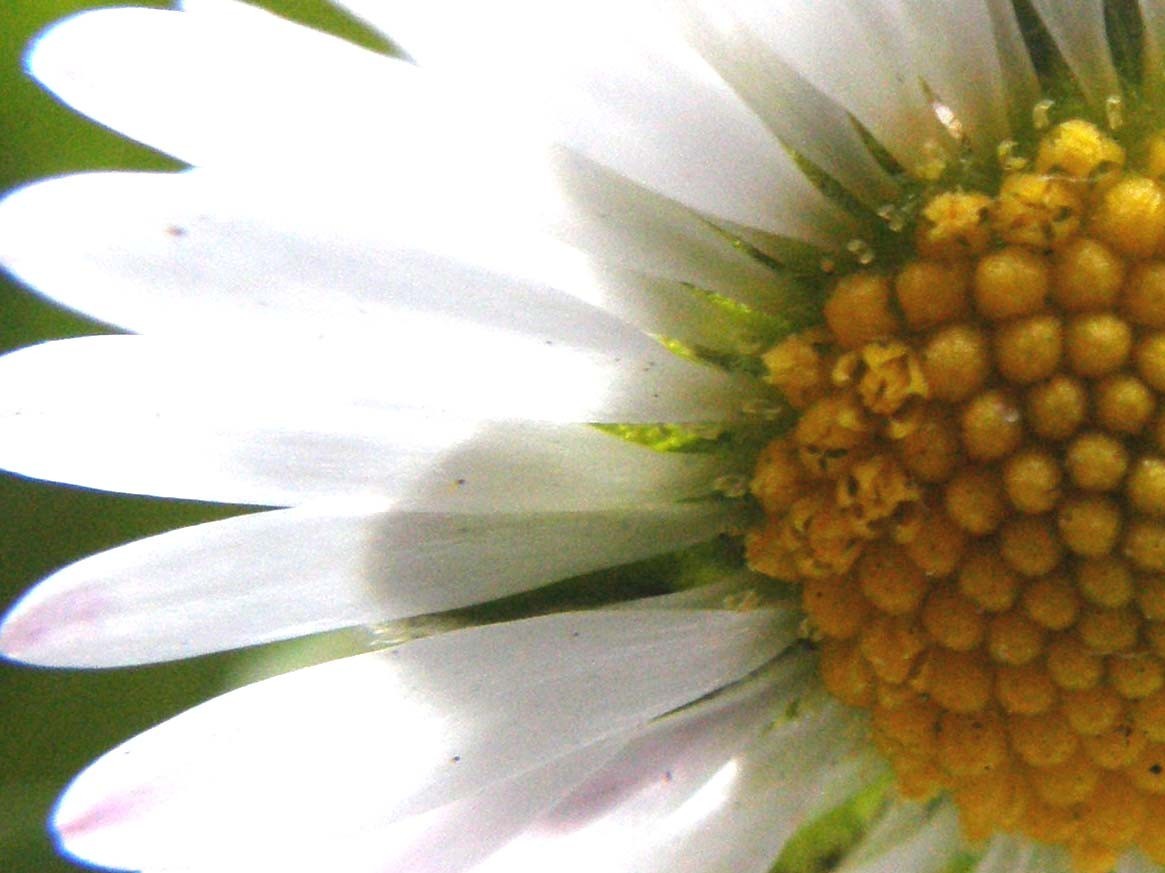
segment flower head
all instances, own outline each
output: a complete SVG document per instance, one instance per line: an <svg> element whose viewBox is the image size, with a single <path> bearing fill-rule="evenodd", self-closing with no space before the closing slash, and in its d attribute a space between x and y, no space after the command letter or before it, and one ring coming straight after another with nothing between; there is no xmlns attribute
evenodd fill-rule
<svg viewBox="0 0 1165 873"><path fill-rule="evenodd" d="M942 869L967 845L977 868L1101 871L1163 859L1165 474L1159 397L1165 386L1165 123L1160 108L1165 11L1156 2L1097 4L703 0L676 2L346 4L402 46L412 61L377 55L231 0L187 0L180 10L106 9L58 24L30 52L31 72L76 109L189 165L183 172L90 174L36 183L0 203L0 259L31 288L132 334L58 341L0 360L0 464L19 473L112 490L281 508L155 536L71 565L33 589L4 620L0 643L9 656L43 664L110 666L168 659L358 625L370 628L368 652L263 681L208 702L112 751L77 778L53 816L66 851L100 864L146 869L430 870L561 869L765 871L807 839L803 825L865 806L851 869ZM555 582L685 549L697 580L639 599L608 589L599 608L500 613L481 606ZM443 614L404 643L394 623Z"/></svg>

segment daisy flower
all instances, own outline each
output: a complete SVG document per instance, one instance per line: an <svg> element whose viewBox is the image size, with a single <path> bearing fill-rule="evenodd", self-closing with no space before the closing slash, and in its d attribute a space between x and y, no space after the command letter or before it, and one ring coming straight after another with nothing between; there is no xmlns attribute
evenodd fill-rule
<svg viewBox="0 0 1165 873"><path fill-rule="evenodd" d="M0 464L19 474L95 488L266 508L125 545L63 569L27 593L2 623L0 646L9 657L46 666L111 667L178 658L345 628L368 628L368 651L257 682L200 705L111 751L75 779L51 819L68 854L105 867L153 871L755 871L804 869L832 854L846 871L1144 871L1165 860L1165 323L1165 3L1038 0L694 0L572 3L346 0L345 7L402 48L402 58L380 55L233 0L188 0L178 10L104 9L61 22L31 48L30 73L76 110L187 165L172 173L93 173L35 183L0 202L0 260L30 288L124 332L25 348L0 360ZM600 589L600 605L522 596L562 579ZM604 569L687 570L651 593ZM824 834L841 820L859 824L831 844Z"/></svg>

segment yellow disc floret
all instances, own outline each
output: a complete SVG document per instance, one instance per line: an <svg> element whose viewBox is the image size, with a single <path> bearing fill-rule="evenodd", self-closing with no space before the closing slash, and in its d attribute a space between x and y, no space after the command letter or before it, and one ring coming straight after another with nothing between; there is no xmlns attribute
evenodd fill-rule
<svg viewBox="0 0 1165 873"><path fill-rule="evenodd" d="M1007 519L998 532L998 542L1000 553L1009 567L1024 576L1031 577L1043 576L1058 567L1064 552L1055 529L1049 518L1024 515Z"/></svg>
<svg viewBox="0 0 1165 873"><path fill-rule="evenodd" d="M992 461L1006 458L1013 454L1023 442L1023 431L1018 401L1006 391L994 389L983 392L972 399L962 408L961 423L963 445L970 458L979 461Z"/></svg>
<svg viewBox="0 0 1165 873"><path fill-rule="evenodd" d="M1165 190L1155 180L1128 175L1101 193L1099 201L1092 215L1090 233L1110 245L1120 254L1135 258L1149 258L1156 253L1165 235Z"/></svg>
<svg viewBox="0 0 1165 873"><path fill-rule="evenodd" d="M1065 466L1073 484L1078 488L1088 491L1112 491L1118 488L1122 482L1129 465L1128 453L1121 439L1106 432L1091 431L1080 434L1069 443L1065 451Z"/></svg>
<svg viewBox="0 0 1165 873"><path fill-rule="evenodd" d="M1054 258L1052 293L1053 301L1065 312L1075 312L1112 309L1124 283L1126 272L1125 261L1108 246L1094 239L1077 236L1061 247Z"/></svg>
<svg viewBox="0 0 1165 873"><path fill-rule="evenodd" d="M1022 603L1025 614L1044 627L1053 630L1064 630L1074 625L1080 609L1080 598L1076 586L1064 574L1048 574L1027 584L1022 596Z"/></svg>
<svg viewBox="0 0 1165 873"><path fill-rule="evenodd" d="M1141 457L1134 466L1127 483L1126 490L1130 505L1136 510L1147 515L1165 516L1165 458L1153 455Z"/></svg>
<svg viewBox="0 0 1165 873"><path fill-rule="evenodd" d="M1045 174L1027 173L1012 173L1004 179L994 204L993 225L996 235L1005 242L1041 249L1051 249L1073 238L1079 229L1084 206L1081 194L1075 185Z"/></svg>
<svg viewBox="0 0 1165 873"><path fill-rule="evenodd" d="M1116 557L1105 557L1081 560L1077 563L1075 575L1077 587L1083 597L1096 606L1113 609L1125 606L1132 600L1135 592L1132 569L1126 561Z"/></svg>
<svg viewBox="0 0 1165 873"><path fill-rule="evenodd" d="M947 410L936 404L925 404L918 412L913 421L914 427L898 441L896 446L899 458L903 466L915 479L925 483L938 483L949 479L962 459L963 453L958 426Z"/></svg>
<svg viewBox="0 0 1165 873"><path fill-rule="evenodd" d="M824 686L843 703L870 710L873 740L892 765L902 794L913 799L949 793L971 841L1010 831L1065 848L1077 873L1105 873L1132 846L1165 862L1165 403L1165 134L1156 134L1128 151L1087 120L1075 120L1047 130L1027 164L1009 163L995 193L954 189L932 192L917 210L912 252L896 266L859 269L834 280L824 304L825 327L786 338L762 356L771 382L801 414L797 424L760 451L749 490L765 517L746 538L750 566L800 586L808 638L818 650Z"/></svg>
<svg viewBox="0 0 1165 873"><path fill-rule="evenodd" d="M1087 389L1080 380L1061 373L1033 387L1028 393L1026 399L1026 424L1036 436L1049 441L1061 441L1073 435L1087 419L1089 401Z"/></svg>
<svg viewBox="0 0 1165 873"><path fill-rule="evenodd" d="M1002 475L1007 496L1013 506L1021 512L1039 514L1049 511L1059 502L1063 475L1059 462L1052 453L1044 449L1028 448L1011 454L1002 465Z"/></svg>
<svg viewBox="0 0 1165 873"><path fill-rule="evenodd" d="M948 261L922 259L908 263L895 276L894 283L898 304L909 327L915 330L926 329L965 318L970 310L970 263L962 260Z"/></svg>
<svg viewBox="0 0 1165 873"><path fill-rule="evenodd" d="M893 336L899 332L899 321L891 305L892 287L890 279L883 275L868 273L857 273L843 279L837 285L824 310L827 325L837 345L844 349L855 349L870 341Z"/></svg>
<svg viewBox="0 0 1165 873"><path fill-rule="evenodd" d="M972 536L983 536L996 530L1008 512L1003 486L998 473L988 468L967 467L957 472L946 485L943 495L946 511L955 524Z"/></svg>
<svg viewBox="0 0 1165 873"><path fill-rule="evenodd" d="M938 259L950 259L977 255L985 251L991 241L990 214L993 203L992 198L977 192L954 191L941 194L931 199L923 210L916 239L917 250L924 257Z"/></svg>
<svg viewBox="0 0 1165 873"><path fill-rule="evenodd" d="M788 337L763 355L763 360L767 368L770 382L778 388L795 408L804 409L824 394L828 387L828 376L830 365L824 344L828 342L829 334L825 331L813 331Z"/></svg>
<svg viewBox="0 0 1165 873"><path fill-rule="evenodd" d="M970 397L982 387L989 376L991 367L991 351L988 336L981 330L971 324L957 323L936 332L924 344L921 354L923 373L929 388L930 396L938 400L957 403Z"/></svg>
<svg viewBox="0 0 1165 873"><path fill-rule="evenodd" d="M1142 327L1155 328L1165 327L1165 262L1155 260L1138 264L1132 271L1121 298L1121 311L1134 324Z"/></svg>
<svg viewBox="0 0 1165 873"><path fill-rule="evenodd" d="M1046 314L1015 320L1003 325L995 332L994 339L996 368L1002 377L1015 384L1026 385L1046 379L1056 373L1060 363L1064 341L1062 323L1058 317Z"/></svg>
<svg viewBox="0 0 1165 873"><path fill-rule="evenodd" d="M999 320L1034 314L1043 308L1050 288L1051 268L1047 258L1028 249L1018 246L1010 246L984 255L976 264L973 281L973 293L976 310L985 318Z"/></svg>
<svg viewBox="0 0 1165 873"><path fill-rule="evenodd" d="M1094 413L1097 421L1113 433L1132 435L1138 434L1149 422L1156 408L1156 397L1150 388L1134 375L1127 373L1117 373L1103 379L1095 385L1093 396Z"/></svg>
<svg viewBox="0 0 1165 873"><path fill-rule="evenodd" d="M1110 312L1103 311L1078 315L1069 320L1065 333L1064 344L1070 371L1079 377L1092 378L1106 375L1115 372L1125 365L1132 348L1133 336L1130 326L1122 319Z"/></svg>
<svg viewBox="0 0 1165 873"><path fill-rule="evenodd" d="M1035 165L1037 172L1047 174L1059 174L1079 180L1087 180L1106 173L1110 174L1122 168L1125 163L1125 151L1121 146L1096 126L1084 120L1075 119L1060 124L1039 142Z"/></svg>

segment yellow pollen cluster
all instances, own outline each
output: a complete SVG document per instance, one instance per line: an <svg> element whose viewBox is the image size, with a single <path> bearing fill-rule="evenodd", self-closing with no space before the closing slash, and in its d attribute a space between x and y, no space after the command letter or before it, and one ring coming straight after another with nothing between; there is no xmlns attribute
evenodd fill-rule
<svg viewBox="0 0 1165 873"><path fill-rule="evenodd" d="M1165 185L1165 137L1150 138L1138 173L1128 169L1123 148L1089 122L1069 121L1046 134L1029 166L1006 174L996 195L952 190L933 196L919 212L914 259L890 272L868 268L836 280L824 308L826 327L788 338L764 355L770 380L802 414L793 432L772 441L760 456L750 487L766 517L747 537L748 563L760 572L799 584L827 688L843 702L870 711L874 740L893 765L901 793L916 799L947 791L958 805L964 832L975 841L1005 830L1069 848L1078 873L1110 871L1122 851L1134 846L1165 863L1165 403Z"/></svg>

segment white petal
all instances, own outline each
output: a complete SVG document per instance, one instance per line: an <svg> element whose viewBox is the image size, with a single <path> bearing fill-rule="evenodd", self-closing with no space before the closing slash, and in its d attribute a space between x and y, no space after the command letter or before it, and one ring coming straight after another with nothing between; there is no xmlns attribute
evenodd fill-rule
<svg viewBox="0 0 1165 873"><path fill-rule="evenodd" d="M88 13L59 25L44 38L32 56L31 66L68 101L122 129L198 165L243 166L247 174L271 177L287 192L309 200L367 189L364 200L405 215L435 223L463 241L474 233L489 239L514 221L558 224L563 238L594 254L637 254L670 277L716 286L733 270L746 273L729 281L743 288L756 283L759 270L699 218L564 150L522 142L513 117L499 123L496 108L472 104L437 87L413 67L363 52L295 26L245 4L220 1L196 4L198 16L133 9ZM325 160L312 177L304 178L303 164L321 157ZM316 47L327 56L312 63ZM257 65L256 48L266 52ZM335 80L319 77L335 70Z"/></svg>
<svg viewBox="0 0 1165 873"><path fill-rule="evenodd" d="M1055 0L1032 0L1032 4L1040 16L1088 100L1095 106L1102 106L1107 97L1121 95L1121 89L1108 44L1104 15L1104 0L1075 0L1069 4Z"/></svg>
<svg viewBox="0 0 1165 873"><path fill-rule="evenodd" d="M304 199L302 185L259 185L204 170L173 174L93 174L56 179L26 187L0 202L0 262L31 287L63 304L111 324L133 331L247 335L252 331L297 330L315 335L384 334L409 310L448 315L486 325L582 341L613 333L612 321L587 303L616 314L643 330L715 349L733 345L734 327L717 307L676 279L647 276L626 267L598 262L584 253L530 231L485 232L480 221L458 230L450 222L426 221L402 204L386 212L383 197L343 188ZM752 284L748 295L779 299L779 284L772 278Z"/></svg>
<svg viewBox="0 0 1165 873"><path fill-rule="evenodd" d="M566 614L448 633L382 652L332 662L270 679L217 698L151 730L105 756L77 778L58 806L54 822L66 848L76 855L111 867L159 866L171 859L258 858L269 841L308 844L434 809L623 731L698 697L756 668L792 640L792 621L779 630L772 613L641 611Z"/></svg>
<svg viewBox="0 0 1165 873"><path fill-rule="evenodd" d="M932 0L901 0L895 5L885 5L894 25L906 35L914 75L922 78L938 98L952 109L978 152L994 159L997 145L1012 136L1014 122L1025 121L1038 94L1038 83L1011 4L1005 0L954 4Z"/></svg>
<svg viewBox="0 0 1165 873"><path fill-rule="evenodd" d="M735 239L696 213L566 149L546 153L540 160L522 156L520 166L509 173L492 166L490 175L478 172L474 164L465 160L439 168L443 174L459 172L453 190L471 195L491 178L502 187L480 196L477 228L490 225L486 215L510 217L513 211L529 219L537 216L538 226L597 260L627 267L644 274L682 281L720 293L762 309L780 311L784 288L773 272L738 247ZM427 183L410 204L420 201L432 202L439 196L440 186ZM444 223L456 209L443 208Z"/></svg>
<svg viewBox="0 0 1165 873"><path fill-rule="evenodd" d="M832 703L808 702L805 712L786 725L778 725L736 759L738 775L720 802L703 820L700 826L671 841L665 832L638 870L662 873L766 873L792 835L804 825L845 801L883 772L883 764L873 753L867 736L849 713Z"/></svg>
<svg viewBox="0 0 1165 873"><path fill-rule="evenodd" d="M289 168L311 158L339 164L356 159L367 166L376 142L389 139L395 126L393 104L415 107L421 97L416 72L409 65L292 23L242 2L211 4L200 14L129 8L81 13L51 28L35 44L27 60L30 71L65 102L103 124L191 164L255 164Z"/></svg>
<svg viewBox="0 0 1165 873"><path fill-rule="evenodd" d="M1002 68L1009 105L1014 115L1015 120L1025 125L1030 122L1030 110L1041 95L1041 87L1035 72L1034 63L1027 48L1012 0L985 0L995 38L997 55Z"/></svg>
<svg viewBox="0 0 1165 873"><path fill-rule="evenodd" d="M822 708L820 698L803 716L781 721L785 707L802 699L813 677L786 668L775 685L755 680L761 691L744 689L719 709L696 710L684 721L663 720L655 730L616 759L561 806L480 867L474 873L548 869L579 873L598 869L618 873L762 873L769 870L785 842L800 824L838 803L872 775L870 759L854 751L868 740L855 744L854 724L832 704Z"/></svg>
<svg viewBox="0 0 1165 873"><path fill-rule="evenodd" d="M718 218L820 243L834 242L845 220L804 178L761 123L704 61L674 33L666 16L655 15L649 4L605 1L551 7L531 0L507 0L486 5L461 0L394 5L382 12L359 0L344 4L375 22L427 69L448 71L468 90L494 102L506 101L546 125L546 135L653 189Z"/></svg>
<svg viewBox="0 0 1165 873"><path fill-rule="evenodd" d="M341 135L345 142L363 143L370 157L336 161L330 152L327 163L310 177L303 176L303 164L313 159L293 150L306 137L290 134L269 142L266 128L242 132L243 121L203 118L193 125L200 134L208 137L235 130L244 145L258 149L257 158L234 146L234 139L217 147L235 160L211 161L220 175L213 193L224 201L208 211L211 221L233 199L263 183L257 196L270 204L261 217L293 217L318 234L344 232L345 248L377 238L383 229L418 228L456 252L495 252L524 268L542 263L545 233L599 261L610 261L638 272L691 283L746 300L773 305L773 274L734 248L731 241L696 214L566 150L513 140L495 118L478 119L467 107L434 108L443 101L409 76L406 99L394 100L391 116L399 126L380 135L358 130ZM88 181L78 191L34 188L40 200L24 201L2 230L28 250L33 229L23 224L31 218L37 229L53 218L64 221L62 228L50 227L49 236L88 248L123 230L135 207L149 211L140 255L176 252L174 230L192 224L172 189L121 190L99 188L100 182ZM103 22L105 13L92 13L61 27L67 36L76 28L85 41L89 24ZM221 56L218 45L207 45L191 50L200 57ZM146 12L148 21L182 19L171 14ZM139 110L152 124L159 116L147 105ZM75 229L100 239L69 239ZM212 99L204 109L209 113L226 101ZM111 91L128 99L134 89L127 87ZM245 167L227 178L224 165ZM295 120L312 115L297 104ZM247 54L245 71L254 69L253 56ZM382 117L362 109L358 118ZM94 77L77 74L86 88ZM186 32L178 22L165 29ZM210 196L187 191L184 198ZM49 293L80 294L54 288ZM199 175L197 185L210 184Z"/></svg>
<svg viewBox="0 0 1165 873"><path fill-rule="evenodd" d="M1130 851L1125 853L1116 868L1117 873L1159 873L1161 867L1151 861L1138 851ZM1035 871L1025 870L1019 873L1035 873Z"/></svg>
<svg viewBox="0 0 1165 873"><path fill-rule="evenodd" d="M906 801L898 801L890 805L870 831L852 851L838 869L839 873L895 873L907 869L914 873L937 873L948 868L962 847L956 811L952 803L923 804Z"/></svg>
<svg viewBox="0 0 1165 873"><path fill-rule="evenodd" d="M621 45L624 28L608 32L590 18L571 24L550 18L560 37L570 28L571 58L550 47L545 35L534 41L535 57L512 58L507 76L496 77L509 55L483 34L472 45L488 48L489 65L473 66L455 86L437 87L401 63L311 32L239 3L194 4L190 13L120 10L76 16L48 33L34 51L29 67L64 100L107 124L193 164L269 165L272 151L282 167L315 156L345 174L344 163L371 170L391 152L392 135L414 119L450 128L450 115L472 114L479 122L527 127L538 121L542 135L562 140L634 179L713 215L785 234L828 242L842 217L808 185L754 117L676 41ZM608 51L600 63L574 28L581 23L603 38ZM455 11L433 8L427 27L478 11L476 6ZM495 105L515 94L523 93L520 107ZM528 62L540 65L537 78L524 74ZM501 22L505 9L484 18L484 23Z"/></svg>
<svg viewBox="0 0 1165 873"><path fill-rule="evenodd" d="M651 851L643 844L700 827L701 820L738 775L738 755L757 742L773 722L773 714L802 693L811 676L804 658L789 658L739 686L659 720L644 731L517 840L476 869L475 873L498 871L549 869L568 871L635 869Z"/></svg>
<svg viewBox="0 0 1165 873"><path fill-rule="evenodd" d="M382 202L391 202L410 220L463 251L503 251L523 268L542 263L545 236L582 253L600 274L605 266L709 289L765 310L780 312L788 281L737 245L737 240L702 215L564 147L520 147L508 142L491 149L488 139L469 152L457 145L470 134L464 131L455 136L431 135L412 126L394 141L390 157L374 178L361 180L364 189L374 184Z"/></svg>
<svg viewBox="0 0 1165 873"><path fill-rule="evenodd" d="M275 348L221 349L209 360L204 348L141 337L114 336L62 341L25 349L1 359L0 465L25 475L126 492L275 505L303 502L314 497L381 496L426 508L450 509L500 497L502 509L554 506L577 489L577 505L616 504L661 491L679 497L689 474L704 481L717 464L714 458L666 456L577 428L485 421L492 393L499 418L518 417L524 405L533 420L602 420L604 406L634 421L633 406L650 410L649 420L713 417L724 399L700 390L701 372L665 351L647 359L610 359L594 369L595 357L533 343L505 343L462 357L454 348L437 351L421 337L401 338L393 347L375 350L297 345L280 353ZM443 414L450 393L459 394L471 417ZM695 372L697 384L666 384L689 369ZM643 368L616 383L608 381L629 365ZM556 481L555 476L579 472L579 481Z"/></svg>
<svg viewBox="0 0 1165 873"><path fill-rule="evenodd" d="M495 101L465 94L461 82L442 85L415 68L298 27L245 4L218 0L194 4L188 14L136 9L93 11L63 22L43 37L30 58L31 69L66 101L114 127L196 165L243 169L248 177L267 177L306 200L366 189L364 202L436 224L459 240L498 236L515 223L556 223L567 241L589 251L648 260L668 276L715 287L726 279L742 290L759 283L746 275L764 273L697 217L640 190L627 205L629 181L531 137L525 118L501 115ZM771 218L799 227L808 210L793 193L805 185L796 174L786 184L764 189L763 199L780 207ZM702 155L675 184L713 170ZM788 163L778 151L769 157L787 174ZM725 194L717 188L709 209L723 203ZM304 177L303 164L318 164L315 174ZM831 243L833 235L817 233L818 242Z"/></svg>
<svg viewBox="0 0 1165 873"><path fill-rule="evenodd" d="M854 3L849 0L804 0L783 4L775 14L763 0L737 0L734 4L751 16L753 26L787 62L855 115L908 168L926 156L922 150L928 139L943 143L947 138L938 128L923 83L957 112L973 143L982 151L991 150L1010 134L1011 120L1028 111L1037 91L1035 77L1013 11L1006 0L961 4L908 0L880 3Z"/></svg>
<svg viewBox="0 0 1165 873"><path fill-rule="evenodd" d="M280 840L262 848L261 868L290 873L318 873L322 870L337 870L346 873L458 873L495 850L607 760L621 741L609 740L575 752L466 797L427 812L349 833L335 834L303 844L296 840ZM158 873L255 873L256 861L248 856L231 856L209 860L193 869L180 861Z"/></svg>
<svg viewBox="0 0 1165 873"><path fill-rule="evenodd" d="M143 540L84 559L49 577L18 602L0 627L0 648L6 656L37 664L80 667L109 667L179 658L334 629L443 611L499 598L568 577L678 549L717 535L728 521L724 506L714 504L652 507L602 512L469 516L370 511L367 507L326 507L257 514L182 529Z"/></svg>
<svg viewBox="0 0 1165 873"><path fill-rule="evenodd" d="M1009 835L999 835L991 839L986 850L974 868L974 873L1030 873L1040 873L1049 869L1045 866L1035 866L1042 859L1042 854L1030 840Z"/></svg>
<svg viewBox="0 0 1165 873"><path fill-rule="evenodd" d="M1138 0L1144 24L1143 52L1143 85L1150 100L1158 99L1164 84L1161 75L1165 61L1165 3L1160 0Z"/></svg>
<svg viewBox="0 0 1165 873"><path fill-rule="evenodd" d="M257 176L275 180L288 198L316 201L327 193L344 205L364 190L361 220L374 203L381 221L387 212L440 222L448 232L468 240L471 227L488 239L501 215L505 226L520 216L537 222L541 209L576 211L562 202L555 165L572 159L540 144L523 143L514 118L499 122L495 109L466 101L413 67L287 22L253 6L228 0L186 4L187 14L137 9L105 10L74 16L46 33L30 56L29 65L44 83L77 108L122 131L196 165L244 170L232 182ZM594 168L567 173L572 187L593 182ZM689 235L703 234L706 247L715 235L688 216ZM303 172L305 163L317 165L307 177ZM107 204L112 211L121 201L114 196ZM690 255L682 259L695 266L700 259Z"/></svg>
<svg viewBox="0 0 1165 873"><path fill-rule="evenodd" d="M746 569L724 575L716 582L652 597L623 602L604 607L610 609L638 609L643 608L664 609L696 609L721 608L733 598L764 587L768 595L771 588L771 580Z"/></svg>
<svg viewBox="0 0 1165 873"><path fill-rule="evenodd" d="M465 798L431 811L395 822L390 826L340 842L339 853L336 845L329 841L312 843L307 853L288 853L277 861L280 871L314 873L328 868L354 873L457 873L490 854L592 772L613 752L614 740L586 748ZM242 867L237 873L251 873L252 868Z"/></svg>
<svg viewBox="0 0 1165 873"><path fill-rule="evenodd" d="M549 814L538 827L548 832L567 832L591 825L602 816L609 815L625 828L628 836L661 826L661 819L691 803L691 798L732 760L760 739L773 725L775 715L806 693L816 679L807 658L790 656L745 682L703 702L667 716L652 724ZM696 822L684 822L689 828ZM612 855L620 853L612 846Z"/></svg>
<svg viewBox="0 0 1165 873"><path fill-rule="evenodd" d="M474 264L457 261L417 240L406 214L387 213L374 221L373 208L384 214L384 203L356 205L355 197L334 202L283 196L274 187L248 192L234 180L198 171L178 174L97 174L56 179L26 188L6 199L0 212L0 257L11 271L38 291L102 321L136 332L231 333L296 329L340 336L355 332L375 335L388 329L408 310L433 312L572 340L602 332L611 322L584 304L552 289L533 287L515 275L499 275Z"/></svg>
<svg viewBox="0 0 1165 873"><path fill-rule="evenodd" d="M1016 869L1015 873L1073 873L1074 869L1070 856L1066 848L1062 846L1048 846L1037 844L1031 854L1027 859L1025 865ZM1159 871L1159 867L1151 864L1150 870Z"/></svg>
<svg viewBox="0 0 1165 873"><path fill-rule="evenodd" d="M872 209L897 199L899 192L882 167L874 160L846 111L809 83L780 58L746 22L728 0L687 0L676 5L688 39L778 138L838 180Z"/></svg>
<svg viewBox="0 0 1165 873"><path fill-rule="evenodd" d="M415 840L392 842L380 835L381 871L452 873L461 869L467 856L483 857L514 835L517 822L530 823L529 809L548 795L547 786L563 788L563 769L573 777L578 771L577 759L583 758L589 769L588 778L570 791L560 790L558 807L549 810L534 829L568 832L612 806L629 807L628 796L635 796L634 806L644 811L649 805L643 794L686 795L713 776L734 751L768 726L776 692L770 678L750 681L665 717L621 739L609 740L556 762L552 767L516 777L498 790L492 787L468 800L454 803L419 818L438 817L449 823L441 834L425 825L422 845L415 849ZM473 871L495 868L502 859L501 870L511 871L531 868L515 862L514 850L508 849ZM562 858L551 859L552 870L564 870ZM312 866L300 864L294 870L312 871Z"/></svg>
<svg viewBox="0 0 1165 873"><path fill-rule="evenodd" d="M924 158L923 147L928 140L942 141L944 136L911 64L906 34L900 30L886 3L856 3L851 0L788 0L777 5L765 0L735 0L734 5L772 50L826 95L848 110L900 161L910 168Z"/></svg>

